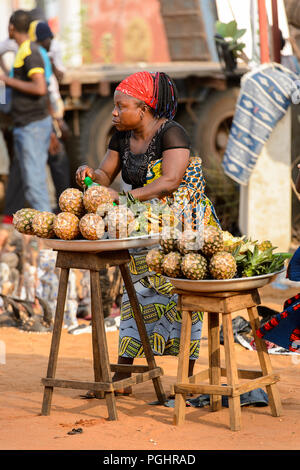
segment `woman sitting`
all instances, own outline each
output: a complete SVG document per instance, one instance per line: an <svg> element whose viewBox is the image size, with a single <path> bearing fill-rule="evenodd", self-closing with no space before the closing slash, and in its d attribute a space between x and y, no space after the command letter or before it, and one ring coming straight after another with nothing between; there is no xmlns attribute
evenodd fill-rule
<svg viewBox="0 0 300 470"><path fill-rule="evenodd" d="M138 72L125 79L117 86L114 96L114 108L112 112L112 121L116 131L111 139L104 159L96 170L86 166L79 167L76 174L78 184L83 185L84 177L89 176L98 184L108 187L114 201L119 202L119 192L109 188L120 171L124 182L132 186L130 193L139 201L148 201L156 198L169 202L188 225L195 229L200 224L220 225L212 204L204 194L205 184L203 177L200 158L192 158L190 154L190 141L184 128L173 120L177 107L177 91L174 83L168 75L161 73ZM178 355L180 338L181 316L177 308L177 295L172 293L172 284L163 276L149 273L145 259L148 250L131 252L130 270L152 349L155 355ZM132 364L135 357L143 357L143 349L126 291L122 300L119 336L119 364ZM193 374L193 367L199 353L203 314L194 311L190 351L189 376ZM112 380L120 380L129 376L122 373L116 373Z"/></svg>

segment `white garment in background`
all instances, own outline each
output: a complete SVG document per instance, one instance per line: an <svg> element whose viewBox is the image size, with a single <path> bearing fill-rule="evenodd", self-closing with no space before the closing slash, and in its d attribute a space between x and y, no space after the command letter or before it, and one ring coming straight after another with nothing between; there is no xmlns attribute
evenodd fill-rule
<svg viewBox="0 0 300 470"><path fill-rule="evenodd" d="M1 55L7 52L12 52L16 53L18 50L18 46L17 42L13 39L10 39L8 38L0 42L0 55Z"/></svg>
<svg viewBox="0 0 300 470"><path fill-rule="evenodd" d="M62 46L60 42L55 38L53 38L51 42L50 49L48 53L49 57L52 58L54 63L58 70L64 73L66 69L63 63L62 56L63 55L62 50Z"/></svg>
<svg viewBox="0 0 300 470"><path fill-rule="evenodd" d="M10 161L6 144L3 134L3 133L0 129L0 175L8 175L9 173Z"/></svg>
<svg viewBox="0 0 300 470"><path fill-rule="evenodd" d="M72 329L78 326L77 316L78 304L78 296L76 282L76 275L74 270L70 268L69 275L67 294L65 309L64 316L64 324L68 329Z"/></svg>

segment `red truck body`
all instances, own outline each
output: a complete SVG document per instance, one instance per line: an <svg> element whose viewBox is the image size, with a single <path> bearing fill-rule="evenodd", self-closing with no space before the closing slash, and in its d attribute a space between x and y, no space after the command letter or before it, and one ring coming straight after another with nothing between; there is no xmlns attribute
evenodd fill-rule
<svg viewBox="0 0 300 470"><path fill-rule="evenodd" d="M160 13L160 5L158 0L148 0L144 3L139 0L117 0L113 1L105 0L85 0L86 10L86 17L85 26L89 30L91 38L91 59L92 63L98 63L105 62L105 43L111 41L111 53L109 59L112 63L135 62L141 61L150 62L168 62L170 59L167 40L164 27ZM108 49L110 44L107 44Z"/></svg>

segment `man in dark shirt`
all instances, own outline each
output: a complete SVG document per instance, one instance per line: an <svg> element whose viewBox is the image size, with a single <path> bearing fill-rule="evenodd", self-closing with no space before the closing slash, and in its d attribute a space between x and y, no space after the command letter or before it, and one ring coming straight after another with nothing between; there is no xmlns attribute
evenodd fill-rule
<svg viewBox="0 0 300 470"><path fill-rule="evenodd" d="M48 108L48 94L44 71L44 63L37 44L30 41L28 34L30 19L28 12L21 10L16 10L9 20L9 37L15 40L19 46L13 66L13 77L0 74L0 80L12 89L12 104L11 113L14 124L13 134L14 140L14 157L11 165L6 197L5 213L11 216L18 210L27 204L31 207L43 211L51 211L47 183L47 174L46 169L52 124Z"/></svg>

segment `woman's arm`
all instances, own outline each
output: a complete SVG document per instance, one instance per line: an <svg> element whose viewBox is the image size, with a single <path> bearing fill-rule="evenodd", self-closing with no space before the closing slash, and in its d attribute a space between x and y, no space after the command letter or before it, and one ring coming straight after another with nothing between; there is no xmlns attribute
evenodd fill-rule
<svg viewBox="0 0 300 470"><path fill-rule="evenodd" d="M185 148L178 148L174 149L170 149L163 152L162 169L162 176L158 178L154 181L141 188L135 189L129 192L137 199L141 201L149 200L155 198L160 198L173 193L179 187L189 162L190 150Z"/></svg>

